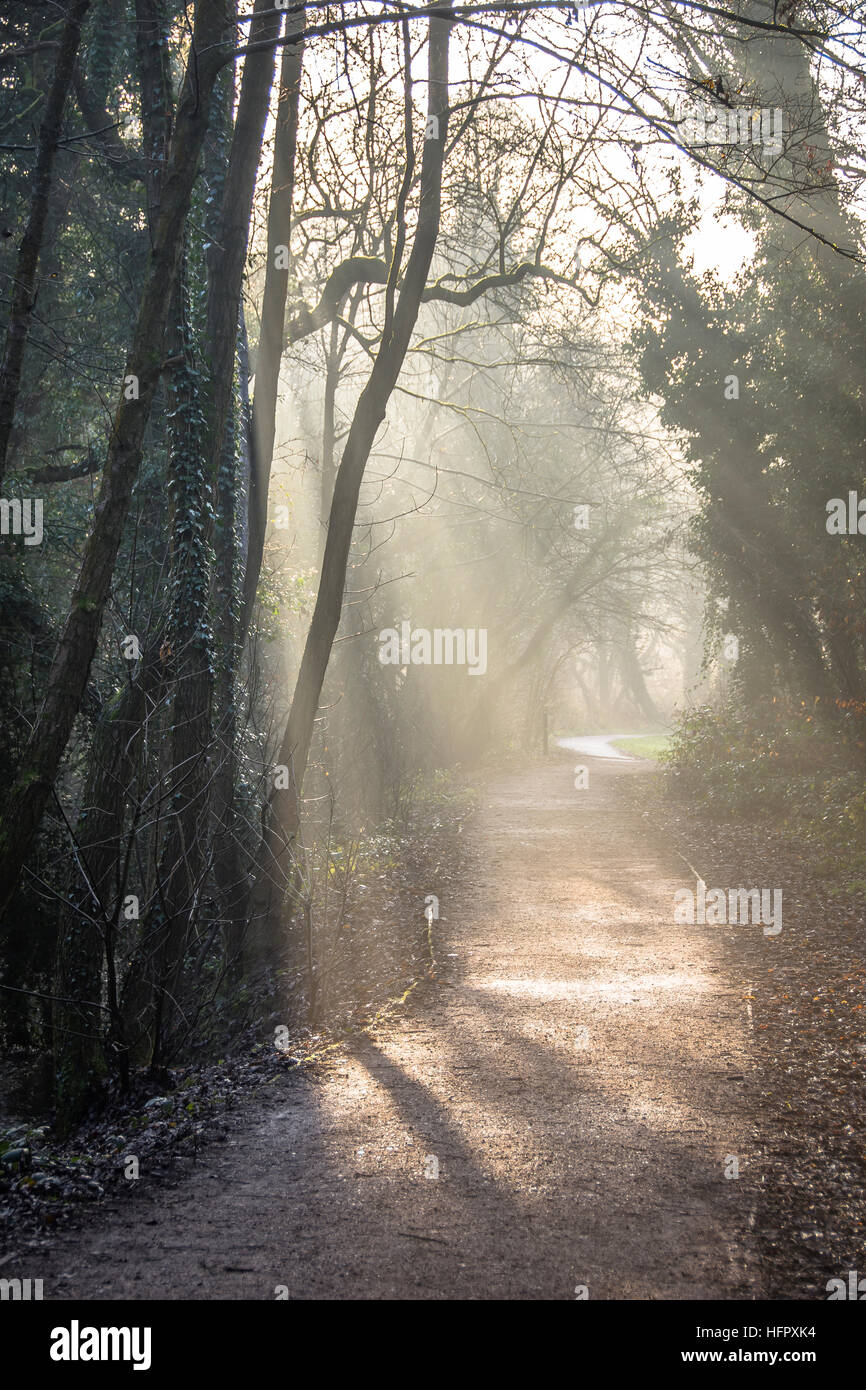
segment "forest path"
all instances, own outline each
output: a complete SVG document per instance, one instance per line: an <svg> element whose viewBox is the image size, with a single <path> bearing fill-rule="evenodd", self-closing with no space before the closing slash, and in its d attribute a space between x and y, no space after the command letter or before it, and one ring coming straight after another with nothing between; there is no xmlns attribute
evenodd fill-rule
<svg viewBox="0 0 866 1390"><path fill-rule="evenodd" d="M291 1298L573 1298L582 1284L592 1299L751 1298L761 1295L749 1224L753 1204L748 1159L755 1117L749 1029L742 987L728 976L720 928L673 925L673 892L691 883L687 869L639 806L647 763L590 758L590 788L574 790L573 756L498 777L486 790L471 834L474 871L454 901L442 899L437 948L441 979L413 997L400 1014L313 1069L287 1075L285 1102L250 1113L228 1143L209 1146L194 1172L169 1189L145 1184L81 1230L62 1235L44 1265L45 1297L272 1299L281 1285ZM738 1155L743 1176L729 1182L722 1173L727 1155Z"/></svg>

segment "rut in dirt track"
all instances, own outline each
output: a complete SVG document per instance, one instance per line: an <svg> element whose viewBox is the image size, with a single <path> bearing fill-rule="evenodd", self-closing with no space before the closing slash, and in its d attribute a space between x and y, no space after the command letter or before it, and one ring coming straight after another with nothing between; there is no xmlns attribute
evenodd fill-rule
<svg viewBox="0 0 866 1390"><path fill-rule="evenodd" d="M753 1298L761 1294L750 1224L754 1198L747 1159L754 1140L752 1061L742 987L726 974L722 928L673 925L673 892L694 884L685 865L641 810L640 793L648 764L590 759L590 787L574 790L572 762L564 759L502 776L487 788L472 833L475 874L442 908L437 950L441 977L394 1019L311 1072L290 1074L280 1106L252 1113L231 1144L210 1148L196 1171L169 1190L142 1186L82 1231L66 1233L44 1263L45 1297L273 1299L279 1285L293 1298L572 1298L585 1285L590 1299ZM724 1178L728 1155L739 1158L740 1179Z"/></svg>

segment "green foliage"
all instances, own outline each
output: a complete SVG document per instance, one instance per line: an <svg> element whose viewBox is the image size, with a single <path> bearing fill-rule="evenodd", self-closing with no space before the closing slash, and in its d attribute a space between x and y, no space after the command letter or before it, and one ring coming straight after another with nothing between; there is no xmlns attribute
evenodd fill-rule
<svg viewBox="0 0 866 1390"><path fill-rule="evenodd" d="M633 757L649 759L655 761L660 760L668 750L670 743L670 737L666 735L633 738L611 739L612 746Z"/></svg>
<svg viewBox="0 0 866 1390"><path fill-rule="evenodd" d="M687 232L686 222L667 221L658 225L640 286L648 308L635 337L646 391L662 401L661 421L680 438L700 505L689 538L708 581L707 631L712 640L725 632L737 633L741 650L735 678L751 704L777 695L863 697L866 662L866 570L857 541L826 534L826 501L863 486L861 361L866 347L862 278L805 243L797 255L782 256L772 235L765 233L754 260L733 285L694 275L678 246ZM825 344L833 340L846 343L845 354L827 353ZM737 398L726 397L726 382L737 381Z"/></svg>
<svg viewBox="0 0 866 1390"><path fill-rule="evenodd" d="M669 792L705 809L719 819L771 820L808 856L816 872L832 880L837 888L855 888L859 877L866 874L866 795L861 758L852 756L859 743L840 731L835 738L804 701L796 704L776 700L757 713L731 704L715 709L700 707L683 714L672 736L669 751L661 759Z"/></svg>

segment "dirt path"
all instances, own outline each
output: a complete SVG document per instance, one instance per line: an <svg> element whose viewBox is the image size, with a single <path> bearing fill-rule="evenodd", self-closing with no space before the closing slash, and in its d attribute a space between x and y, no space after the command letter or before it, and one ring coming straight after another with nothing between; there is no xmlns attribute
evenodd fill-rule
<svg viewBox="0 0 866 1390"><path fill-rule="evenodd" d="M400 1016L311 1074L291 1073L279 1106L249 1112L228 1143L210 1146L195 1172L168 1190L145 1182L81 1232L62 1235L42 1266L46 1297L273 1299L278 1285L292 1298L572 1298L582 1284L591 1299L754 1298L762 1293L750 1235L753 1194L749 1176L754 1101L746 1004L726 971L720 928L673 926L673 891L689 883L688 871L641 811L639 794L646 763L589 759L590 788L575 791L571 759L501 777L487 792L473 835L476 873L455 901L443 901L438 946L441 981L415 996ZM739 1156L740 1180L724 1178L726 1155Z"/></svg>

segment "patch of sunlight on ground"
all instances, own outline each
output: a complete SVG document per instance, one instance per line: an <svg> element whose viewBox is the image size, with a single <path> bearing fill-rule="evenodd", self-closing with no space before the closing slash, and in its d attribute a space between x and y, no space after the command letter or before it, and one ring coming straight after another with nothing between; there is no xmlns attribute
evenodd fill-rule
<svg viewBox="0 0 866 1390"><path fill-rule="evenodd" d="M575 980L558 980L545 977L531 978L497 977L472 980L472 988L516 997L533 998L542 1001L556 999L565 1000L601 996L633 1003L635 994L662 991L680 990L692 993L709 990L713 983L699 974L671 971L664 974L647 975L622 973L604 981Z"/></svg>

